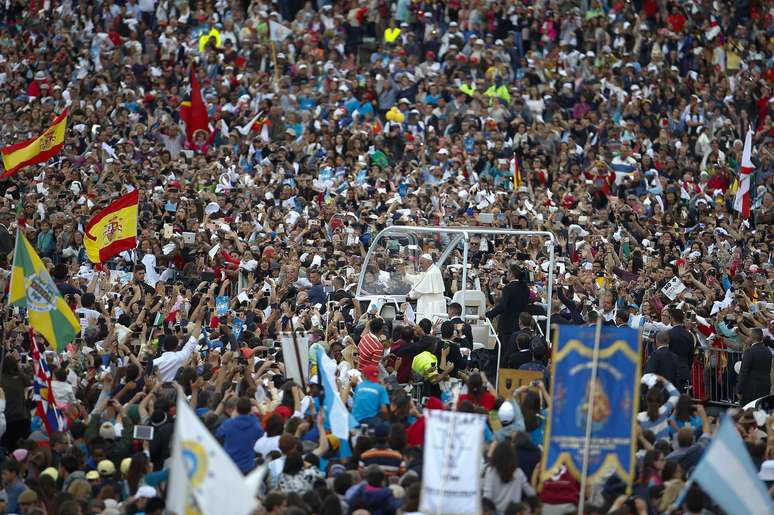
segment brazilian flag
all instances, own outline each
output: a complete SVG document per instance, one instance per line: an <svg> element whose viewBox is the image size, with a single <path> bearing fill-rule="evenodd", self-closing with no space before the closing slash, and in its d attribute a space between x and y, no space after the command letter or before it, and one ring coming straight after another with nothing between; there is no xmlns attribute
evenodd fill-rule
<svg viewBox="0 0 774 515"><path fill-rule="evenodd" d="M17 235L9 295L9 302L14 305L27 308L30 326L47 340L59 352L64 351L66 346L80 331L80 324L75 315L60 294L58 289L41 260L30 243L19 230Z"/></svg>

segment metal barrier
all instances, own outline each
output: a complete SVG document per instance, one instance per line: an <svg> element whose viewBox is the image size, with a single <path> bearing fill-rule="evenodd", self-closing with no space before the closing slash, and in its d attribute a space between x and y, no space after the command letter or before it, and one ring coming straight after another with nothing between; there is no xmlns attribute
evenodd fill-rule
<svg viewBox="0 0 774 515"><path fill-rule="evenodd" d="M741 403L737 398L736 393L738 376L734 368L734 364L742 359L742 352L727 349L711 348L700 348L697 352L691 372L690 383L690 395L697 401L726 406L737 406Z"/></svg>
<svg viewBox="0 0 774 515"><path fill-rule="evenodd" d="M688 388L686 392L694 401L722 406L739 406L740 402L736 396L738 374L734 371L734 363L742 360L742 351L738 351L713 347L697 347L690 373ZM643 339L642 358L643 368L654 349L652 340Z"/></svg>

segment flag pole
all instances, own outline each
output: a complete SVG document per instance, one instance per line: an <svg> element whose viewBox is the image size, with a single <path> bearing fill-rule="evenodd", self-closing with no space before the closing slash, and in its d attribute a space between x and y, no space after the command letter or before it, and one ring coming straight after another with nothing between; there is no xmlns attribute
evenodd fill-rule
<svg viewBox="0 0 774 515"><path fill-rule="evenodd" d="M301 361L299 347L296 333L292 318L292 316L289 318L292 340L295 352L297 364L302 382L302 387L306 389L307 378L304 373ZM318 371L319 369L319 362L318 364Z"/></svg>
<svg viewBox="0 0 774 515"><path fill-rule="evenodd" d="M603 318L600 313L597 319L595 331L590 385L587 401L587 411L581 479L579 497L578 514L583 515L585 504L585 492L587 485L587 478L590 450L593 416L593 408L595 397L596 384L599 356L599 350Z"/></svg>

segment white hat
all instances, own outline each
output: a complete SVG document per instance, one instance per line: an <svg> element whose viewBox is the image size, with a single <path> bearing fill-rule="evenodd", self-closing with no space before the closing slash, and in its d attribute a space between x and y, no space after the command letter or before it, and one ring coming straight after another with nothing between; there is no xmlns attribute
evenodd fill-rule
<svg viewBox="0 0 774 515"><path fill-rule="evenodd" d="M138 488L136 495L137 498L152 498L157 496L157 492L155 488L151 486L147 485L143 485Z"/></svg>
<svg viewBox="0 0 774 515"><path fill-rule="evenodd" d="M449 153L449 151L445 148L441 148L438 152L438 154L444 155L448 155Z"/></svg>
<svg viewBox="0 0 774 515"><path fill-rule="evenodd" d="M500 407L498 411L498 417L503 425L506 425L512 423L514 419L514 409L512 403L509 401L505 401Z"/></svg>
<svg viewBox="0 0 774 515"><path fill-rule="evenodd" d="M420 254L420 259L426 260L432 262L433 260L432 256L430 254L426 253L425 253L421 255Z"/></svg>

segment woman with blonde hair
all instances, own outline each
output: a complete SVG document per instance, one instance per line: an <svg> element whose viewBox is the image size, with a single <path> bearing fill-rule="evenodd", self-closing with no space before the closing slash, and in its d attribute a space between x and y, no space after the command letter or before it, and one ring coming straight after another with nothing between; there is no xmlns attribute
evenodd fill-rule
<svg viewBox="0 0 774 515"><path fill-rule="evenodd" d="M87 480L83 479L77 479L72 482L68 488L68 493L73 496L75 500L84 502L89 501L92 497L92 490L91 486Z"/></svg>

